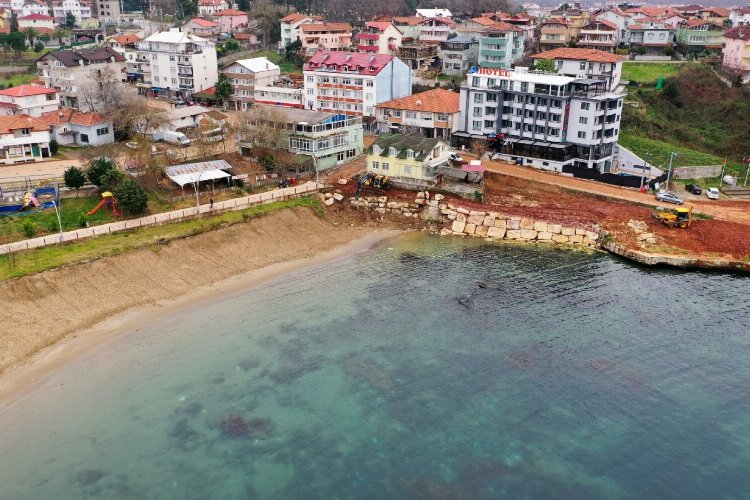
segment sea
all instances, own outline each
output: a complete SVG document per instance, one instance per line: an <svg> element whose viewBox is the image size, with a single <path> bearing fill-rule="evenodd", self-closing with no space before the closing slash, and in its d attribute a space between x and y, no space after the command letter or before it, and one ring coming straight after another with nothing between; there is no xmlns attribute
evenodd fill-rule
<svg viewBox="0 0 750 500"><path fill-rule="evenodd" d="M641 267L608 255L562 248L433 237L419 234L389 239L368 251L286 274L196 307L174 311L115 337L58 369L50 379L30 389L0 412L0 499L7 499L580 499L750 499L750 278L744 275Z"/></svg>

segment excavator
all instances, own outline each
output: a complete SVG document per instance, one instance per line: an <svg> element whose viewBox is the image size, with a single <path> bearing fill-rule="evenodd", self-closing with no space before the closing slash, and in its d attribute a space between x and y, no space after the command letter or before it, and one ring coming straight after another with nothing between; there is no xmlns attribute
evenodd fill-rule
<svg viewBox="0 0 750 500"><path fill-rule="evenodd" d="M693 219L692 212L694 207L687 208L680 207L672 209L657 209L652 215L652 217L671 228L673 227L688 228L691 224Z"/></svg>
<svg viewBox="0 0 750 500"><path fill-rule="evenodd" d="M370 172L367 172L361 176L357 182L357 189L356 187L355 197L358 198L363 191L375 190L380 191L384 190L388 188L389 179L388 176L375 174Z"/></svg>

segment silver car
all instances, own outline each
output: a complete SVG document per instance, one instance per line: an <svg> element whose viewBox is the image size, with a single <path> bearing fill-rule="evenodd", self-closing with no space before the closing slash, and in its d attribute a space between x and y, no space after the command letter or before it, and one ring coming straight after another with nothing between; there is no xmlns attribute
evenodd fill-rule
<svg viewBox="0 0 750 500"><path fill-rule="evenodd" d="M656 194L656 198L658 201L662 201L676 204L681 205L685 202L673 193L669 192L660 192Z"/></svg>

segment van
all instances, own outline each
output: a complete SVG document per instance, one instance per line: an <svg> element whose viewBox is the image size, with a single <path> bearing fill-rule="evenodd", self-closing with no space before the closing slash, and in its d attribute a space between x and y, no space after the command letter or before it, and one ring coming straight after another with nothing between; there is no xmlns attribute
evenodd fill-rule
<svg viewBox="0 0 750 500"><path fill-rule="evenodd" d="M166 131L157 133L154 137L156 141L162 141L167 142L172 144L176 144L184 147L189 146L192 142L183 133L174 131Z"/></svg>

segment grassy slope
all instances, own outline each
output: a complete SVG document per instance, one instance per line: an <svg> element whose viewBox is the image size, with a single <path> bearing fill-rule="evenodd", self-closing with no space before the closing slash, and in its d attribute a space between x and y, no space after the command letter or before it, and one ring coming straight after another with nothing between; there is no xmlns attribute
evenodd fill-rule
<svg viewBox="0 0 750 500"><path fill-rule="evenodd" d="M65 244L45 247L18 253L12 256L4 255L0 256L0 281L37 273L49 269L106 256L119 254L134 249L153 245L156 252L159 244L169 240L194 235L229 224L241 223L248 218L257 217L275 210L304 206L310 207L320 214L321 208L317 197L309 197L255 206L241 211L227 212L216 216L142 228L131 231L109 234Z"/></svg>
<svg viewBox="0 0 750 500"><path fill-rule="evenodd" d="M0 86L3 88L7 88L30 83L30 82L36 78L36 75L32 73L21 73L19 74L14 74L8 77L4 77L0 78Z"/></svg>
<svg viewBox="0 0 750 500"><path fill-rule="evenodd" d="M624 61L622 71L622 79L632 82L645 83L656 83L660 76L668 77L676 75L683 65L674 63L648 63L632 61Z"/></svg>
<svg viewBox="0 0 750 500"><path fill-rule="evenodd" d="M680 155L680 165L699 164L718 164L727 156L729 169L735 173L746 170L741 160L745 153L750 153L750 128L746 117L750 114L750 88L729 88L722 84L711 71L701 66L691 65L685 67L675 76L667 79L662 92L649 88L630 88L628 100L640 101L640 108L625 107L623 114L623 129L621 133L621 143L637 153L651 152L654 156L654 163L668 164L669 151L677 151Z"/></svg>

